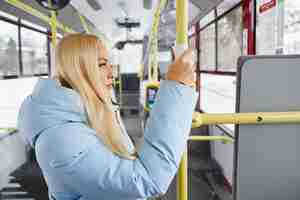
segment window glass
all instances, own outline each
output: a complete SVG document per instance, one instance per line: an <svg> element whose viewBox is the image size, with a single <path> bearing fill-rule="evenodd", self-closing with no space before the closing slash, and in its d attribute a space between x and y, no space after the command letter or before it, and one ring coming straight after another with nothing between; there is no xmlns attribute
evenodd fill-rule
<svg viewBox="0 0 300 200"><path fill-rule="evenodd" d="M238 8L234 10L227 15L222 18L217 22L218 26L218 70L223 71L236 71L238 57L242 55L242 7L238 7Z"/></svg>
<svg viewBox="0 0 300 200"><path fill-rule="evenodd" d="M212 24L200 32L200 69L203 70L210 70L214 71L216 69L216 65L215 61L216 53L215 34L215 24Z"/></svg>
<svg viewBox="0 0 300 200"><path fill-rule="evenodd" d="M209 23L215 19L215 12L213 9L212 11L202 18L199 23L200 23L200 28L202 28Z"/></svg>
<svg viewBox="0 0 300 200"><path fill-rule="evenodd" d="M300 1L290 0L285 0L284 3L284 45L285 49L284 49L286 54L299 54L300 52Z"/></svg>
<svg viewBox="0 0 300 200"><path fill-rule="evenodd" d="M4 21L0 21L0 25L1 29L0 34L0 77L2 76L17 75L19 74L19 63L18 32L18 27L12 24L8 23Z"/></svg>
<svg viewBox="0 0 300 200"><path fill-rule="evenodd" d="M276 7L270 7L267 9L263 9L265 4L264 5L264 1L258 0L257 0L256 31L256 54L261 55L276 54L278 30L277 24L278 26L278 20L276 11Z"/></svg>
<svg viewBox="0 0 300 200"><path fill-rule="evenodd" d="M23 69L23 73L26 75L30 75L48 73L48 65L47 44L47 36L38 32L33 31L26 28L22 28L21 30L22 46L22 53Z"/></svg>
<svg viewBox="0 0 300 200"><path fill-rule="evenodd" d="M201 110L208 113L234 113L235 111L236 88L236 76L231 76L217 75L201 73L201 85L200 96ZM233 130L233 126L231 125L226 126L232 130Z"/></svg>
<svg viewBox="0 0 300 200"><path fill-rule="evenodd" d="M257 0L257 21L256 50L257 54L300 54L300 40L299 36L300 32L300 2L291 0L277 1L268 7L264 6L264 1Z"/></svg>
<svg viewBox="0 0 300 200"><path fill-rule="evenodd" d="M240 0L224 0L217 8L217 14L220 15L221 15L227 11L232 8L240 2L242 1Z"/></svg>

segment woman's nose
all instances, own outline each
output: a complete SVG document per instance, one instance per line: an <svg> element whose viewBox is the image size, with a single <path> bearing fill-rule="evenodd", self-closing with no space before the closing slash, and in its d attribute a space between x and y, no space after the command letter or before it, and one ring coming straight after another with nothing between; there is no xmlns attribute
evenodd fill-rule
<svg viewBox="0 0 300 200"><path fill-rule="evenodd" d="M112 74L113 70L113 65L112 64L108 64L107 67L109 75L110 74Z"/></svg>

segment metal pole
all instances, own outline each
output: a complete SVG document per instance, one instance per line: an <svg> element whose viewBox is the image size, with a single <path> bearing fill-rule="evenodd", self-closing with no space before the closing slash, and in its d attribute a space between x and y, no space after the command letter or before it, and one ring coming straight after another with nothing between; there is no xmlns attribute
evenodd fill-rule
<svg viewBox="0 0 300 200"><path fill-rule="evenodd" d="M89 34L90 32L89 27L88 29L88 25L84 17L85 16L82 16L79 12L78 14L79 18L82 26L85 31L85 33Z"/></svg>
<svg viewBox="0 0 300 200"><path fill-rule="evenodd" d="M203 125L207 125L228 124L281 124L300 123L300 112L260 112L256 113L240 113L218 114L210 114L194 113L193 124L193 128L199 127Z"/></svg>
<svg viewBox="0 0 300 200"><path fill-rule="evenodd" d="M187 0L176 0L176 40L175 57L180 56L188 47L188 5L189 1ZM188 200L188 164L187 160L188 160L187 148L186 147L186 151L183 156L179 167L179 171L177 177L177 200Z"/></svg>
<svg viewBox="0 0 300 200"><path fill-rule="evenodd" d="M57 22L56 15L55 11L51 11L51 37L52 47L54 48L56 47L57 39Z"/></svg>

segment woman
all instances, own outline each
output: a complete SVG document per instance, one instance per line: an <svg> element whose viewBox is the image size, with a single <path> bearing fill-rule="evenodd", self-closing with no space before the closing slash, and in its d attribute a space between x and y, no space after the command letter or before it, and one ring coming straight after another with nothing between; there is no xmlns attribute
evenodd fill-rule
<svg viewBox="0 0 300 200"><path fill-rule="evenodd" d="M167 80L162 82L159 92L144 134L144 141L140 148L137 152L127 135L122 131L112 106L110 93L112 88L112 67L108 61L108 53L106 47L95 35L72 34L62 39L57 48L56 61L56 75L51 79L40 79L34 89L33 93L25 99L20 110L18 122L18 128L35 150L38 162L41 168L49 189L49 197L53 200L126 200L141 199L159 195L165 193L178 168L182 154L185 150L191 123L191 119L197 96L191 86L194 82L193 72L195 67L192 61L192 51L188 50L171 65L167 74Z"/></svg>

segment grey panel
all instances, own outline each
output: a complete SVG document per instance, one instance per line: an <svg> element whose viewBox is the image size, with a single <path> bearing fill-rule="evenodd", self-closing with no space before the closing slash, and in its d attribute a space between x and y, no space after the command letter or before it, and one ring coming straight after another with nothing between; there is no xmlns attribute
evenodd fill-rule
<svg viewBox="0 0 300 200"><path fill-rule="evenodd" d="M85 31L82 25L78 14L76 10L70 5L68 5L68 6L58 12L58 21L60 21L62 22L73 29L74 30L81 33L85 32Z"/></svg>
<svg viewBox="0 0 300 200"><path fill-rule="evenodd" d="M291 124L289 125L238 125L236 131L237 141L235 151L236 151L235 168L235 191L234 195L236 200L287 200L285 199L293 200L300 199L300 175L299 171L300 161L300 125ZM237 112L259 112L300 111L300 93L297 91L300 84L299 73L300 75L300 56L269 56L267 57L250 57L240 59L238 71L237 106Z"/></svg>

